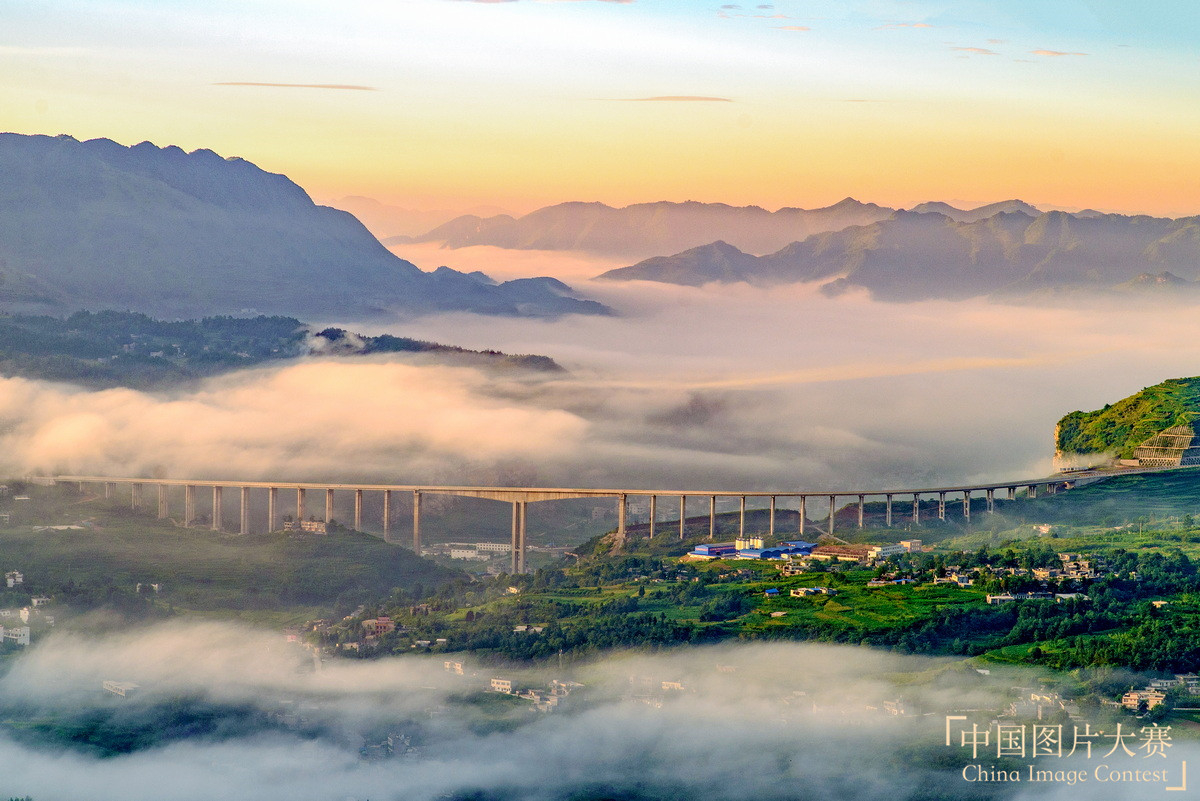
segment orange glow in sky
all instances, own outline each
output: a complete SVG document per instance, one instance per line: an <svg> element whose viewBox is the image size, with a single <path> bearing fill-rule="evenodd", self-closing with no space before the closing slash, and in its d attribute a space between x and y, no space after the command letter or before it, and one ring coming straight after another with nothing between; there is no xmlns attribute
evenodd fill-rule
<svg viewBox="0 0 1200 801"><path fill-rule="evenodd" d="M1199 79L1189 33L1200 18L1190 7L1166 1L1149 10L1113 0L1064 0L1060 3L809 0L737 4L663 0L604 2L417 0L396 3L259 0L255 2L103 2L17 5L0 34L0 101L6 130L212 149L288 175L319 199L361 194L412 208L459 208L492 203L517 212L564 200L600 200L611 204L688 199L766 206L822 206L848 196L898 207L933 199L981 203L1016 197L1041 205L1180 216L1200 213Z"/></svg>

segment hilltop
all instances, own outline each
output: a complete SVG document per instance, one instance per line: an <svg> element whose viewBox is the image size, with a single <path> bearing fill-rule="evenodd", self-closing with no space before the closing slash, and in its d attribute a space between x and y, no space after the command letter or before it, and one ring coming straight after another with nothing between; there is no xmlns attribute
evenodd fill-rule
<svg viewBox="0 0 1200 801"><path fill-rule="evenodd" d="M1171 379L1144 389L1117 402L1091 412L1073 411L1059 420L1056 430L1056 451L1061 457L1076 454L1111 454L1113 458L1131 458L1138 446L1166 429L1190 423L1200 418L1200 377Z"/></svg>
<svg viewBox="0 0 1200 801"><path fill-rule="evenodd" d="M132 310L167 318L256 313L354 321L385 315L454 310L513 316L552 316L568 313L604 314L610 311L601 304L575 297L569 287L549 277L497 283L481 273L464 273L444 268L429 273L392 254L350 213L316 204L294 181L239 158L225 158L207 149L190 152L144 142L129 148L104 138L81 142L69 136L29 136L7 133L0 135L0 307L12 312L64 314L77 310Z"/></svg>
<svg viewBox="0 0 1200 801"><path fill-rule="evenodd" d="M155 388L238 369L307 356L355 356L388 353L420 354L444 363L555 372L563 369L549 357L537 355L510 355L496 350L478 351L387 334L367 336L332 327L317 332L294 317L210 317L197 320L161 321L140 313L108 311L81 312L63 318L31 315L0 315L0 375L59 381L100 388L125 386L142 389Z"/></svg>

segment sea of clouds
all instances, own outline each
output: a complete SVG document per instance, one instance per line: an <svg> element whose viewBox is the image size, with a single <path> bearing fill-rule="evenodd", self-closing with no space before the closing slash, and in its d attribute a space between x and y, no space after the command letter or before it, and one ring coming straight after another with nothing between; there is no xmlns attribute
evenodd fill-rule
<svg viewBox="0 0 1200 801"><path fill-rule="evenodd" d="M10 728L0 736L0 792L43 799L84 798L100 801L167 801L202 798L245 799L571 799L921 799L935 797L1083 797L1084 788L1054 784L974 787L962 779L962 767L975 762L959 742L943 743L944 713L954 710L999 710L1041 680L1033 671L994 669L988 676L949 660L891 654L863 648L796 643L723 645L649 654L614 654L585 665L538 672L483 668L467 658L465 677L443 671L441 658L399 657L372 661L340 660L313 671L309 655L277 634L226 624L176 622L103 636L61 632L35 645L0 680L0 714L29 722L86 720L151 727L181 699L208 707L220 724L200 735L178 734L133 752L100 757L79 740L44 743ZM503 729L481 727L477 708L460 700L485 685L493 674L535 687L556 676L584 684L553 713L520 713ZM390 728L408 732L414 752L366 762L359 749ZM305 710L310 726L247 726L246 707L269 713L287 704ZM1176 770L1196 747L1180 741L1164 757L1117 757L1120 766ZM100 689L108 679L137 682L139 693L121 700ZM1145 798L1145 785L1105 786L1106 798ZM906 715L887 714L885 701L900 701ZM1066 762L1045 759L1039 766L1065 768ZM976 722L985 727L993 715L983 711ZM1093 769L1098 757L1074 766Z"/></svg>
<svg viewBox="0 0 1200 801"><path fill-rule="evenodd" d="M529 484L635 488L761 490L891 488L1038 477L1052 471L1054 423L1066 412L1101 406L1166 378L1200 373L1200 318L1180 305L1018 306L979 301L883 304L855 294L830 299L803 285L764 290L741 285L697 288L587 281L602 265L557 254L518 254L486 248L439 252L452 266L490 269L502 278L530 260L552 260L581 290L618 308L622 316L537 320L456 314L380 323L365 333L393 332L463 346L553 356L568 372L555 374L438 364L425 357L395 355L356 359L319 356L217 377L176 391L89 390L25 379L0 379L0 473L87 473L240 479L343 480L398 483L457 483L503 473L498 465L519 465Z"/></svg>

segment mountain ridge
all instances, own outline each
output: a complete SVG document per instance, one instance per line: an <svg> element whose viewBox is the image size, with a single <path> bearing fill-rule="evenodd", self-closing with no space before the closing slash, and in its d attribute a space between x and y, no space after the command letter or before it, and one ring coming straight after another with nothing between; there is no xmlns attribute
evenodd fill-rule
<svg viewBox="0 0 1200 801"><path fill-rule="evenodd" d="M981 296L1015 297L1058 289L1109 290L1121 285L1126 292L1151 287L1160 292L1189 289L1200 270L1200 217L1176 219L1115 215L1080 216L1055 210L1030 217L1023 209L1010 207L985 218L962 223L935 211L896 211L886 220L814 235L762 256L724 251L720 257L738 269L723 276L713 275L712 264L716 255L710 244L666 257L657 257L598 275L604 280L645 280L692 285L713 281L743 281L762 286L816 281L828 295L861 287L878 299L903 301L933 298L960 299ZM1137 276L1171 276L1151 281Z"/></svg>
<svg viewBox="0 0 1200 801"><path fill-rule="evenodd" d="M565 313L610 313L602 304L575 297L562 283L539 278L501 284L452 270L427 273L389 252L359 221L347 212L315 204L304 190L284 175L267 172L243 158L224 158L207 149L186 152L176 146L159 147L146 141L130 147L103 138L81 142L71 137L0 133L0 301L11 311L60 314L80 309L134 310L166 317L259 313L348 320L443 311L469 311L501 315L554 316Z"/></svg>
<svg viewBox="0 0 1200 801"><path fill-rule="evenodd" d="M814 209L784 207L772 212L758 206L735 206L719 203L657 201L618 207L591 201L571 201L544 207L522 216L498 215L486 218L464 214L418 237L386 237L384 244L390 246L440 241L448 249L482 245L514 249L566 250L643 258L674 249L681 250L718 239L729 241L742 249L760 252L773 251L800 235L869 222L887 217L894 209L846 198L830 206Z"/></svg>

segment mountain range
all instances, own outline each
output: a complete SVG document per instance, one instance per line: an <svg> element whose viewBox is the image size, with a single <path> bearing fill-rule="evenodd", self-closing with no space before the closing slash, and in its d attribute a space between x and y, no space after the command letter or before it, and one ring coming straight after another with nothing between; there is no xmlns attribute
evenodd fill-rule
<svg viewBox="0 0 1200 801"><path fill-rule="evenodd" d="M877 299L904 301L936 297L955 299L979 296L1022 296L1096 290L1177 294L1198 288L1195 281L1200 270L1200 217L1173 219L1088 212L1039 211L1017 201L952 216L944 204L925 204L925 210L893 211L886 219L807 237L764 256L751 255L723 240L605 272L600 278L612 280L645 280L696 286L711 282L744 282L765 286L801 282L819 282L824 292L834 294L856 288L866 289Z"/></svg>
<svg viewBox="0 0 1200 801"><path fill-rule="evenodd" d="M79 309L133 310L170 318L253 312L321 319L357 320L383 315L459 310L502 315L554 316L566 313L609 313L604 305L576 297L564 283L551 278L531 278L497 284L482 273L463 273L443 267L429 273L390 253L352 214L316 204L295 182L238 158L224 158L209 150L185 151L144 142L129 148L103 138L80 142L69 136L32 136L0 133L0 306L9 311L63 313Z"/></svg>
<svg viewBox="0 0 1200 801"><path fill-rule="evenodd" d="M768 253L811 234L875 222L889 217L896 210L847 198L834 205L820 209L781 208L773 213L757 206L737 207L719 203L663 202L637 204L619 208L592 202L570 202L549 206L517 218L505 214L486 217L462 215L417 237L388 237L382 241L389 246L423 242L439 242L450 248L484 245L513 249L566 250L621 257L638 258L681 250L718 239L726 240L751 253Z"/></svg>

